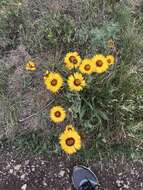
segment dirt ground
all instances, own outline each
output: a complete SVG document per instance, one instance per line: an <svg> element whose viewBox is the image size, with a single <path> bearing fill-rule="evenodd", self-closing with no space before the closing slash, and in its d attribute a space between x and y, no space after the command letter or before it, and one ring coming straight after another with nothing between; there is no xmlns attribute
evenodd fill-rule
<svg viewBox="0 0 143 190"><path fill-rule="evenodd" d="M93 160L86 163L81 161L73 161L72 157L71 160L65 156L59 157L55 155L49 157L45 156L29 156L17 153L14 151L6 151L0 154L0 190L73 190L71 183L71 174L73 166L80 164L83 164L90 167L97 175L101 183L105 190L143 190L143 165L140 161L131 162L123 157L115 158L109 162L104 162Z"/></svg>

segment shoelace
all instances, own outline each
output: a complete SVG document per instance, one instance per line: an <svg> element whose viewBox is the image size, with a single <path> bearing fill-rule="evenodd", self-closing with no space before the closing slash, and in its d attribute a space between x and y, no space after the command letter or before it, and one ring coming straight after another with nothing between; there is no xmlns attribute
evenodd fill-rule
<svg viewBox="0 0 143 190"><path fill-rule="evenodd" d="M100 188L102 187L98 184L93 187L93 185L89 182L91 181L88 181L86 182L82 185L81 186L79 189L80 190L105 190L102 188Z"/></svg>
<svg viewBox="0 0 143 190"><path fill-rule="evenodd" d="M84 183L80 186L79 190L95 190L95 188L91 185L90 181L88 181Z"/></svg>

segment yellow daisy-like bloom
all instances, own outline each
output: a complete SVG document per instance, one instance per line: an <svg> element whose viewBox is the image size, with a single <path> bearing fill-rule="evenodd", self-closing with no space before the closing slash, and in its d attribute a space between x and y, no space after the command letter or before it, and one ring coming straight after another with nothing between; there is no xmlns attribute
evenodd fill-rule
<svg viewBox="0 0 143 190"><path fill-rule="evenodd" d="M77 73L73 73L75 74L69 76L68 79L67 83L68 82L69 89L72 91L79 91L83 90L83 89L86 85L85 79L84 78L81 73L75 72Z"/></svg>
<svg viewBox="0 0 143 190"><path fill-rule="evenodd" d="M82 63L79 68L80 72L86 74L90 74L95 70L95 66L92 61L92 59L84 59L82 62Z"/></svg>
<svg viewBox="0 0 143 190"><path fill-rule="evenodd" d="M59 73L51 72L47 75L46 76L45 78L44 76L44 82L46 86L47 89L54 93L55 93L61 88L63 84L63 80L60 74Z"/></svg>
<svg viewBox="0 0 143 190"><path fill-rule="evenodd" d="M68 154L73 154L77 152L81 147L81 138L77 131L74 129L72 125L68 125L66 128L66 130L61 134L59 138L59 142L61 146L62 149Z"/></svg>
<svg viewBox="0 0 143 190"><path fill-rule="evenodd" d="M47 79L49 75L49 71L47 70L44 74L44 80L46 80Z"/></svg>
<svg viewBox="0 0 143 190"><path fill-rule="evenodd" d="M65 129L65 131L71 131L69 130L75 131L75 128L71 125L67 125Z"/></svg>
<svg viewBox="0 0 143 190"><path fill-rule="evenodd" d="M115 48L115 42L111 39L107 41L107 44L108 48Z"/></svg>
<svg viewBox="0 0 143 190"><path fill-rule="evenodd" d="M105 73L103 72L107 71L108 67L109 69L109 63L108 65L107 60L105 56L101 54L99 54L95 55L92 59L93 63L95 66L95 72L98 73Z"/></svg>
<svg viewBox="0 0 143 190"><path fill-rule="evenodd" d="M50 113L50 117L53 122L58 123L63 122L65 120L66 114L65 110L64 109L62 106L53 106L55 107L51 108Z"/></svg>
<svg viewBox="0 0 143 190"><path fill-rule="evenodd" d="M26 70L31 71L35 71L36 69L36 64L32 61L28 61L26 64Z"/></svg>
<svg viewBox="0 0 143 190"><path fill-rule="evenodd" d="M115 60L114 56L110 55L106 56L106 59L109 65L115 64Z"/></svg>
<svg viewBox="0 0 143 190"><path fill-rule="evenodd" d="M71 70L71 69L79 67L79 66L81 63L81 58L77 52L71 52L67 53L64 59L64 62L67 68Z"/></svg>

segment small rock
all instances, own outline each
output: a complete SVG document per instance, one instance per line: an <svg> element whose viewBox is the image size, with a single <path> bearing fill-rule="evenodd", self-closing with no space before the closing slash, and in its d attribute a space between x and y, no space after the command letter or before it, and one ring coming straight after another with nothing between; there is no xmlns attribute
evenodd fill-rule
<svg viewBox="0 0 143 190"><path fill-rule="evenodd" d="M121 181L120 180L116 180L117 187L121 187Z"/></svg>
<svg viewBox="0 0 143 190"><path fill-rule="evenodd" d="M43 185L46 186L47 186L47 184L44 180L43 182Z"/></svg>
<svg viewBox="0 0 143 190"><path fill-rule="evenodd" d="M10 169L9 172L10 173L12 174L13 173L13 169Z"/></svg>
<svg viewBox="0 0 143 190"><path fill-rule="evenodd" d="M35 171L35 166L33 164L31 167L32 172L33 171Z"/></svg>
<svg viewBox="0 0 143 190"><path fill-rule="evenodd" d="M24 175L20 175L22 176L20 177L22 180L25 179L25 174L22 174Z"/></svg>
<svg viewBox="0 0 143 190"><path fill-rule="evenodd" d="M27 184L24 184L21 188L21 190L26 190L27 186Z"/></svg>
<svg viewBox="0 0 143 190"><path fill-rule="evenodd" d="M124 183L124 187L125 189L129 189L129 186L125 184Z"/></svg>
<svg viewBox="0 0 143 190"><path fill-rule="evenodd" d="M18 171L21 167L21 165L17 165L13 168Z"/></svg>
<svg viewBox="0 0 143 190"><path fill-rule="evenodd" d="M35 170L34 166L32 169L33 173Z"/></svg>
<svg viewBox="0 0 143 190"><path fill-rule="evenodd" d="M66 171L62 170L60 171L58 176L61 177L63 177L65 173L65 172Z"/></svg>
<svg viewBox="0 0 143 190"><path fill-rule="evenodd" d="M41 164L44 165L44 161L42 161Z"/></svg>

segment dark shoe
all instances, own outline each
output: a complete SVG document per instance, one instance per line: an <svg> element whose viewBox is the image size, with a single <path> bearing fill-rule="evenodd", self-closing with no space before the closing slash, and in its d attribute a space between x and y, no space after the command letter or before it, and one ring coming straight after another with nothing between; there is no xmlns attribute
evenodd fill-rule
<svg viewBox="0 0 143 190"><path fill-rule="evenodd" d="M76 190L101 190L101 188L99 184L98 180L95 174L89 169L83 166L75 166L73 170L72 178L73 184Z"/></svg>

